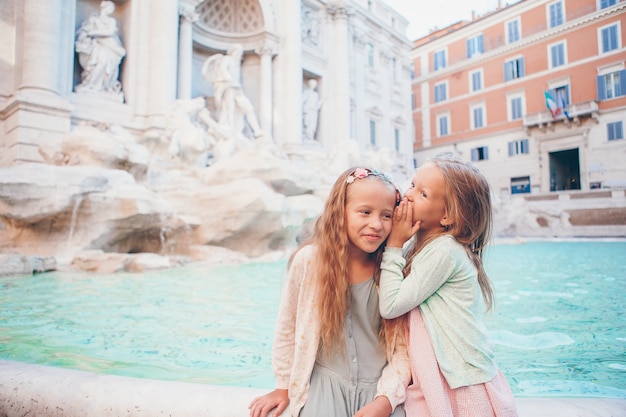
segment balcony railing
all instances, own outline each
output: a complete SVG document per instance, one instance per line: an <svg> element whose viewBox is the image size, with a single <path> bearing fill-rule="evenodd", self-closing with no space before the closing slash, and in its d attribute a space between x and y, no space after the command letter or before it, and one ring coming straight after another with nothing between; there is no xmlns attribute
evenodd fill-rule
<svg viewBox="0 0 626 417"><path fill-rule="evenodd" d="M523 119L523 126L528 130L534 127L537 127L543 131L548 127L552 127L556 122L562 122L568 126L572 123L579 125L582 118L588 117L593 118L597 123L599 111L597 102L593 100L589 101L576 103L569 105L566 110L569 117L568 118L562 110L554 119L550 111L544 111L526 115Z"/></svg>

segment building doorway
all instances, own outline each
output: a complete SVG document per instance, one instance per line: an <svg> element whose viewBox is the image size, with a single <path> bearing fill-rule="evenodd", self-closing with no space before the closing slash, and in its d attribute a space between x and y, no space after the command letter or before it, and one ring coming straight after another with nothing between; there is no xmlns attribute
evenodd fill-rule
<svg viewBox="0 0 626 417"><path fill-rule="evenodd" d="M550 183L550 191L573 190L581 190L580 179L580 171L579 148L572 149L549 153Z"/></svg>

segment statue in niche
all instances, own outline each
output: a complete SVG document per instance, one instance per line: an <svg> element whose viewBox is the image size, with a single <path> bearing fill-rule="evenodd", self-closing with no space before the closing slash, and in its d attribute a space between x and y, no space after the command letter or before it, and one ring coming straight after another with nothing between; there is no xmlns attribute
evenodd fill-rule
<svg viewBox="0 0 626 417"><path fill-rule="evenodd" d="M241 44L235 44L228 49L226 54L215 54L209 57L205 62L202 69L203 76L207 82L213 85L214 93L214 101L218 115L218 122L221 127L231 131L234 139L242 135L246 120L255 138L262 134L252 103L244 93L241 83L241 66L243 54L243 48Z"/></svg>
<svg viewBox="0 0 626 417"><path fill-rule="evenodd" d="M309 79L307 83L307 88L303 91L302 98L303 135L304 141L314 141L318 125L318 117L322 102L317 91L317 80L313 79Z"/></svg>
<svg viewBox="0 0 626 417"><path fill-rule="evenodd" d="M77 33L75 46L82 69L80 85L76 86L77 91L85 90L117 94L121 95L121 84L118 79L120 63L126 52L118 35L117 21L111 16L116 7L112 1L105 0L100 3L100 12L92 14L88 19L83 22Z"/></svg>

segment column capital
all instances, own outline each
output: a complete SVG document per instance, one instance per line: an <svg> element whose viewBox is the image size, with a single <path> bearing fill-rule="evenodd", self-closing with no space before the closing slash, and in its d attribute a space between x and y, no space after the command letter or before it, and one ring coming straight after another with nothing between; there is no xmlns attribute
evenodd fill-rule
<svg viewBox="0 0 626 417"><path fill-rule="evenodd" d="M178 12L180 17L191 23L195 22L199 19L199 15L196 11L194 5L186 3L180 3L179 5Z"/></svg>
<svg viewBox="0 0 626 417"><path fill-rule="evenodd" d="M260 56L268 55L271 57L275 56L277 53L277 46L272 43L267 42L263 44L254 48L254 53Z"/></svg>
<svg viewBox="0 0 626 417"><path fill-rule="evenodd" d="M331 5L327 7L327 13L335 20L339 20L344 19L346 20L354 14L353 8L341 5Z"/></svg>

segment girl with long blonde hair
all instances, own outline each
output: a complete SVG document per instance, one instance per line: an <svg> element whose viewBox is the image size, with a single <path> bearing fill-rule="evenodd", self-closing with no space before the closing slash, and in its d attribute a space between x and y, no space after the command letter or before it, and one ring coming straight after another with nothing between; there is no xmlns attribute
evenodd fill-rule
<svg viewBox="0 0 626 417"><path fill-rule="evenodd" d="M322 214L317 220L312 234L302 241L288 262L288 277L281 302L274 341L272 362L276 381L276 389L251 401L250 417L266 417L273 409L275 417L288 410L288 416L301 417L323 416L346 417L404 417L402 405L409 378L408 358L401 320L384 320L380 317L377 294L382 250L391 229L394 209L401 198L399 191L385 174L366 168L351 168L340 175L330 192Z"/></svg>
<svg viewBox="0 0 626 417"><path fill-rule="evenodd" d="M477 168L460 160L438 157L427 162L416 171L409 189L394 214L394 223L383 255L380 285L380 310L383 317L390 319L408 314L408 346L412 377L412 382L407 389L405 408L407 416L432 417L517 417L515 401L507 381L497 366L482 316L493 305L493 290L483 264L483 255L492 233L492 209L489 183Z"/></svg>

